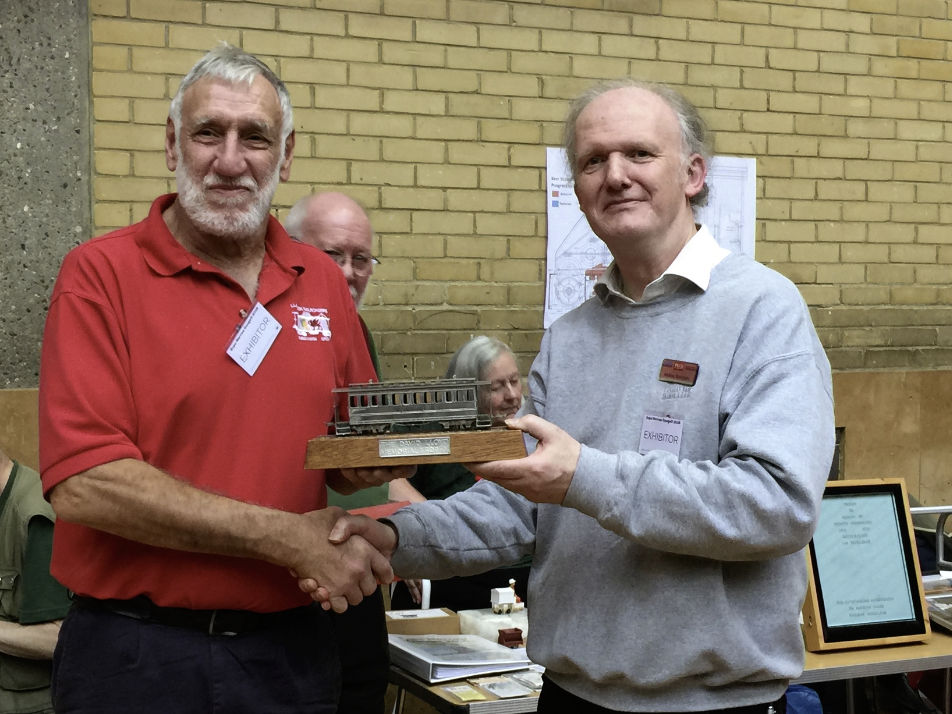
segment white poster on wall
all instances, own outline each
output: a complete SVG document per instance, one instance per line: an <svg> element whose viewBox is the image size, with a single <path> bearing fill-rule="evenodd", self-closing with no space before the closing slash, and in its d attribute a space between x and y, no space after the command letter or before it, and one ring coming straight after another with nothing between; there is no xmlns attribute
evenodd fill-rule
<svg viewBox="0 0 952 714"><path fill-rule="evenodd" d="M591 296L595 282L609 264L612 258L606 246L594 234L580 210L574 191L574 183L566 162L564 148L547 147L547 207L548 231L544 327L548 328L556 319ZM734 252L754 255L756 205L756 161L752 158L718 156L713 158L708 172L709 196L708 205L695 211L697 220L707 225L720 245Z"/></svg>

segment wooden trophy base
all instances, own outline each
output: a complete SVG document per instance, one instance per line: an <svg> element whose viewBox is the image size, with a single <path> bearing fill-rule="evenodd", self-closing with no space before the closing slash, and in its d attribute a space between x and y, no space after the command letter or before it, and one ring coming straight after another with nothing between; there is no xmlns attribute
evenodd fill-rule
<svg viewBox="0 0 952 714"><path fill-rule="evenodd" d="M478 431L449 431L358 436L326 436L314 438L308 441L305 466L310 469L354 468L452 462L471 463L522 458L527 455L521 430L502 428L492 428Z"/></svg>

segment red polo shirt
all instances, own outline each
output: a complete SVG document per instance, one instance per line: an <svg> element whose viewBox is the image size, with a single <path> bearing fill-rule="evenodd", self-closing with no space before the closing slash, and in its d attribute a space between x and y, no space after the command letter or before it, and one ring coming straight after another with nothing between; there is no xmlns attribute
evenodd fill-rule
<svg viewBox="0 0 952 714"><path fill-rule="evenodd" d="M161 215L176 196L158 197L145 221L82 244L66 255L52 295L43 343L40 385L40 456L44 490L93 466L123 458L140 459L202 488L234 498L298 513L319 508L327 503L323 472L304 469L307 440L326 433L333 411L332 388L373 379L374 373L354 306L339 268L318 249L291 240L275 218L269 218L266 253L256 298L283 327L253 377L225 353L251 303L243 289L225 274L186 251L170 234ZM61 520L56 525L51 571L67 588L99 598L130 598L143 593L160 605L274 611L309 602L285 570L259 561L155 548Z"/></svg>

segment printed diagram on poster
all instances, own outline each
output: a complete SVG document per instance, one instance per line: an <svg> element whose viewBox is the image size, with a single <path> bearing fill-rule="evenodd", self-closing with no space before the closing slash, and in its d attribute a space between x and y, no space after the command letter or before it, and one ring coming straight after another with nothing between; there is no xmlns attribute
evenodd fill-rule
<svg viewBox="0 0 952 714"><path fill-rule="evenodd" d="M544 327L548 328L561 315L582 303L592 295L594 284L610 263L612 258L606 246L595 236L578 206L572 178L566 162L564 148L547 147L547 205L548 235ZM718 156L713 158L708 172L709 196L708 205L696 210L697 221L707 225L720 245L734 252L754 255L756 181L756 161L752 158Z"/></svg>

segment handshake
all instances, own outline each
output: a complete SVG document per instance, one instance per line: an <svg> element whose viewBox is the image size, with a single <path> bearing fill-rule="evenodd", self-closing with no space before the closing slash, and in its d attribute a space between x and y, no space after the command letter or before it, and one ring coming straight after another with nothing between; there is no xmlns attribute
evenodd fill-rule
<svg viewBox="0 0 952 714"><path fill-rule="evenodd" d="M287 514L295 519L304 519L309 529L284 529L285 536L294 542L283 544L296 549L289 556L277 561L290 569L301 589L326 609L342 612L372 593L379 584L393 581L390 558L398 544L398 535L393 527L367 517L347 514L338 508L328 508L301 515ZM527 415L506 421L508 426L526 432L537 441L535 449L525 458L464 465L475 473L535 503L561 504L573 479L581 451L580 443L559 427L535 415ZM343 479L352 489L375 485L413 473L398 465L391 471L384 469L342 469L333 475Z"/></svg>
<svg viewBox="0 0 952 714"><path fill-rule="evenodd" d="M362 515L349 514L336 506L296 516L299 530L292 542L284 544L292 547L293 556L288 558L290 573L298 579L299 587L326 610L344 612L349 605L355 605L374 592L380 583L390 583L393 579L390 557L397 546L397 533L391 526Z"/></svg>

